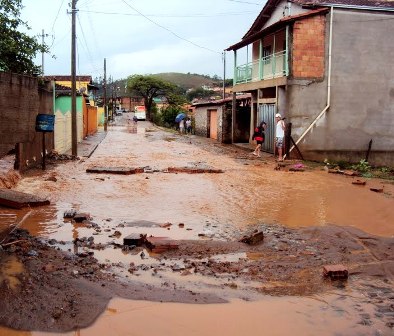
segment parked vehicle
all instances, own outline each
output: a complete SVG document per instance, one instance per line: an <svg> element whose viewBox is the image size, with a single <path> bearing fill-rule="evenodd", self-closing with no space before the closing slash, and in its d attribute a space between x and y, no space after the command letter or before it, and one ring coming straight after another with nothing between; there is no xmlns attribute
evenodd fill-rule
<svg viewBox="0 0 394 336"><path fill-rule="evenodd" d="M135 106L134 114L138 121L139 120L146 120L146 110L145 106L141 105L142 106Z"/></svg>

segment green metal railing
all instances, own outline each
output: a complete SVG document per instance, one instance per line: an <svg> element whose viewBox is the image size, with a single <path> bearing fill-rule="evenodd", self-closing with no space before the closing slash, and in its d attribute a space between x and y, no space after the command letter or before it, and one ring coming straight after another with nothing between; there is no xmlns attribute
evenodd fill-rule
<svg viewBox="0 0 394 336"><path fill-rule="evenodd" d="M235 69L235 84L245 83L274 78L286 76L288 75L287 52L288 51L284 50L279 52L261 58L261 59L238 66Z"/></svg>

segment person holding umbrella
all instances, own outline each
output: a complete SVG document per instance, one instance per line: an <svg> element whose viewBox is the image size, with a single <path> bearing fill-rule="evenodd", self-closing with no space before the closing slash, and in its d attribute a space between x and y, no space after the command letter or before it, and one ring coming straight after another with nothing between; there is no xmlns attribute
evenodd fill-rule
<svg viewBox="0 0 394 336"><path fill-rule="evenodd" d="M179 123L179 125L180 133L183 134L185 129L185 123L184 119L181 119Z"/></svg>
<svg viewBox="0 0 394 336"><path fill-rule="evenodd" d="M179 124L180 133L182 134L184 133L185 125L184 119L186 118L186 114L184 113L180 113L176 116L175 121L176 123L180 123Z"/></svg>

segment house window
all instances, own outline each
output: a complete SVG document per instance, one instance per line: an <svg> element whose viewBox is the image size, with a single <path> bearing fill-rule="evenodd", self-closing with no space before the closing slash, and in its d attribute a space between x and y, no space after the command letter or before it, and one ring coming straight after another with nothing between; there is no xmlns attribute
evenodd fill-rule
<svg viewBox="0 0 394 336"><path fill-rule="evenodd" d="M262 51L263 61L264 64L269 64L271 61L271 56L270 58L272 51L272 50L271 46L264 46Z"/></svg>

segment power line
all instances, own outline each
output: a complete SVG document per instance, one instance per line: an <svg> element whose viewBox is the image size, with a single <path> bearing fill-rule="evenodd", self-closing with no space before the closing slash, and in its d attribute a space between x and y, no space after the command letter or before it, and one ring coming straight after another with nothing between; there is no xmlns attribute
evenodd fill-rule
<svg viewBox="0 0 394 336"><path fill-rule="evenodd" d="M193 42L187 39L182 37L169 29L159 24L148 17L139 11L124 0L120 0L133 10L152 23L161 28L169 32L178 38L187 42L199 48L207 50L211 52L221 54L221 52L216 51L206 47L204 47Z"/></svg>
<svg viewBox="0 0 394 336"><path fill-rule="evenodd" d="M244 1L232 0L227 0L227 1L240 3L254 5L262 6L262 4L248 2Z"/></svg>
<svg viewBox="0 0 394 336"><path fill-rule="evenodd" d="M244 12L229 12L225 13L205 14L198 14L180 15L158 14L147 14L144 16L149 17L154 17L175 18L181 18L202 17L207 17L228 16L238 15L251 14L255 14L255 12L253 11L246 11ZM83 10L79 9L80 12L93 13L98 14L115 15L136 16L141 16L141 14L126 13L112 12L95 11L89 10Z"/></svg>
<svg viewBox="0 0 394 336"><path fill-rule="evenodd" d="M58 18L60 11L64 3L64 0L62 0L62 1L59 8L56 16L52 25L52 34L54 31L54 27Z"/></svg>
<svg viewBox="0 0 394 336"><path fill-rule="evenodd" d="M86 38L86 37L83 30L81 22L79 18L79 15L77 15L78 23L81 30L82 36L84 42L85 43L81 45L85 47L86 47L87 54L90 62L91 64L92 69L94 69L95 68L93 59L92 54L90 51ZM80 39L76 40L79 41L79 40Z"/></svg>

